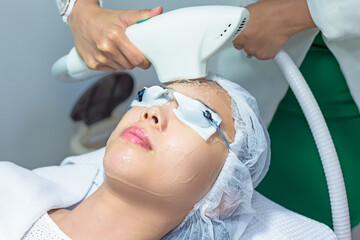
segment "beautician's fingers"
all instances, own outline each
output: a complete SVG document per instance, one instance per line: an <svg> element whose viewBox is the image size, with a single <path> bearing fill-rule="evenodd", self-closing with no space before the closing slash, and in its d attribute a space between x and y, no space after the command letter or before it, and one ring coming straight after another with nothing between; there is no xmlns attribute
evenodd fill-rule
<svg viewBox="0 0 360 240"><path fill-rule="evenodd" d="M103 46L98 46L98 48L105 57L105 59L102 59L104 61L98 61L103 65L107 65L115 69L120 70L126 70L124 69L130 70L134 68L135 66L129 62L127 58L125 57L123 52L119 51L119 49L114 46L109 47ZM100 60L102 60L101 59L97 59Z"/></svg>
<svg viewBox="0 0 360 240"><path fill-rule="evenodd" d="M143 69L148 69L151 65L151 64L144 55L137 47L132 44L128 38L125 38L118 42L118 47L119 51L123 53L126 58L131 65L139 67Z"/></svg>
<svg viewBox="0 0 360 240"><path fill-rule="evenodd" d="M245 35L240 35L242 36L239 35L233 42L233 46L238 50L242 50L244 47L244 45L243 45L245 41L244 39L240 39Z"/></svg>
<svg viewBox="0 0 360 240"><path fill-rule="evenodd" d="M121 11L121 10L118 12L123 12L127 13L122 15L122 19L127 27L134 24L140 21L142 21L161 14L163 12L163 8L160 6L159 6L152 9L148 9L131 11Z"/></svg>
<svg viewBox="0 0 360 240"><path fill-rule="evenodd" d="M130 42L125 33L127 27L137 22L153 17L162 13L162 8L158 7L151 10L147 10L127 11L102 9L96 4L80 0L78 0L73 9L68 19L69 25L74 37L75 46L78 52L89 68L97 70L108 71L129 69L133 69L134 67L149 68L151 64L146 58L142 52L140 51Z"/></svg>
<svg viewBox="0 0 360 240"><path fill-rule="evenodd" d="M94 69L107 72L113 72L117 70L123 70L126 68L111 59L113 58L110 56L105 52L92 52L84 56L84 60L87 65L90 69ZM90 47L87 48L90 49Z"/></svg>
<svg viewBox="0 0 360 240"><path fill-rule="evenodd" d="M249 56L254 56L257 58L262 60L271 59L280 51L290 38L295 33L306 29L316 27L311 17L306 0L261 0L246 7L250 14L249 22L243 31L233 42L234 47L239 50L243 49Z"/></svg>
<svg viewBox="0 0 360 240"><path fill-rule="evenodd" d="M125 69L131 69L135 67L139 67L143 69L148 69L151 65L142 52L133 44L130 41L124 33L120 31L114 31L109 33L109 38L112 42L117 48L117 50L109 51L109 54L112 54L112 59L125 67ZM153 17L162 13L163 10L162 7L157 7L151 10L125 11L118 11L123 16L122 20L125 24L125 28L140 21ZM119 54L113 54L117 52Z"/></svg>
<svg viewBox="0 0 360 240"><path fill-rule="evenodd" d="M116 69L106 66L98 65L98 69L99 71L108 72L114 72L118 69Z"/></svg>

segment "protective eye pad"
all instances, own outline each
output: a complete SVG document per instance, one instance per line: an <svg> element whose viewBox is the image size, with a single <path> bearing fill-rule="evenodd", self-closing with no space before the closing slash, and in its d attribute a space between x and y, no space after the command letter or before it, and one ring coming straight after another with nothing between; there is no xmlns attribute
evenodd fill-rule
<svg viewBox="0 0 360 240"><path fill-rule="evenodd" d="M144 90L138 93L143 93L137 97L141 97L141 99L137 101L134 100L131 104L131 107L136 106L148 107L155 106L159 106L167 104L171 102L172 98L171 94L170 94L169 90L163 88L159 86L155 86L148 88L144 88Z"/></svg>
<svg viewBox="0 0 360 240"><path fill-rule="evenodd" d="M175 109L173 111L176 117L183 123L191 128L195 131L206 141L215 133L217 129L215 125L209 119L204 116L204 112L209 111L212 117L219 125L222 121L218 114L214 112L199 101L193 99L176 92L173 93L173 94L179 106Z"/></svg>
<svg viewBox="0 0 360 240"><path fill-rule="evenodd" d="M149 88L145 88L138 93L138 97L135 98L131 104L128 110L134 106L148 107L155 106L159 106L169 104L174 97L178 104L178 108L174 109L173 108L173 112L178 119L186 125L193 129L196 133L197 132L206 142L218 129L227 144L227 142L220 130L219 126L222 120L219 115L207 107L199 101L168 89L165 89L159 86L154 86Z"/></svg>

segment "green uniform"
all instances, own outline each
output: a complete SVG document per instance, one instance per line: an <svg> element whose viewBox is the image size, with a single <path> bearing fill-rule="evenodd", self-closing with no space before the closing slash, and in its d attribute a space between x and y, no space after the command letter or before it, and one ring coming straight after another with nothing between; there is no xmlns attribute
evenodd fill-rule
<svg viewBox="0 0 360 240"><path fill-rule="evenodd" d="M317 149L304 115L292 91L289 89L279 106L269 127L272 154L269 172L257 189L261 193L276 202L289 209L326 224L332 228L332 222L329 197L324 173ZM344 177L349 204L352 228L360 224L360 113L350 93L343 75L335 58L324 43L320 35L318 35L306 56L300 68L312 91L321 109L327 123L335 145Z"/></svg>

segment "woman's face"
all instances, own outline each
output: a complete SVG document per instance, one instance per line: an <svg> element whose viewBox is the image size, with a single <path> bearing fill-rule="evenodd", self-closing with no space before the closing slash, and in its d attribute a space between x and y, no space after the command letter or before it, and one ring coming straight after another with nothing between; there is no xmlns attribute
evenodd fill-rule
<svg viewBox="0 0 360 240"><path fill-rule="evenodd" d="M140 107L132 107L124 116L108 140L104 160L104 166L107 177L142 191L146 194L161 198L166 198L177 201L181 204L193 205L197 202L208 192L215 181L223 165L228 153L228 148L218 130L206 141L196 132L177 118L172 110L179 105L174 98L170 103L162 106ZM232 116L231 99L224 90L215 83L201 82L193 82L189 83L175 83L166 87L197 100L214 110L223 120L219 127L230 144L233 140L235 133Z"/></svg>

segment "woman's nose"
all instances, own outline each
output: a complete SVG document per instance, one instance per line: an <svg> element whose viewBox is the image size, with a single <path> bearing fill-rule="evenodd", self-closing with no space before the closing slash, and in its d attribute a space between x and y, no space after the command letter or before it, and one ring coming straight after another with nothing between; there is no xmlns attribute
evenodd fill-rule
<svg viewBox="0 0 360 240"><path fill-rule="evenodd" d="M164 109L158 106L151 106L153 107L146 108L141 114L141 119L145 120L150 121L151 125L156 128L160 131L162 131L166 128L167 122L166 114L164 113Z"/></svg>

